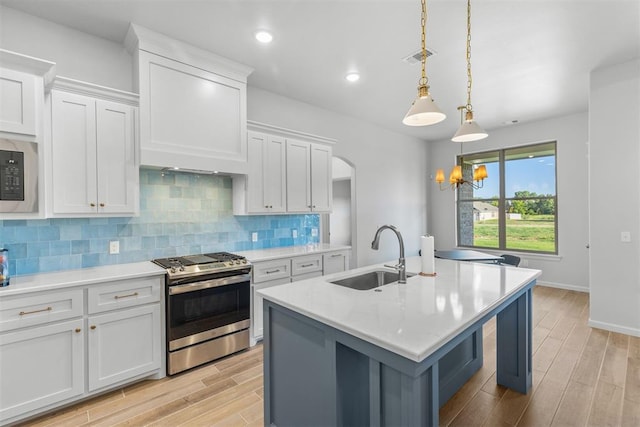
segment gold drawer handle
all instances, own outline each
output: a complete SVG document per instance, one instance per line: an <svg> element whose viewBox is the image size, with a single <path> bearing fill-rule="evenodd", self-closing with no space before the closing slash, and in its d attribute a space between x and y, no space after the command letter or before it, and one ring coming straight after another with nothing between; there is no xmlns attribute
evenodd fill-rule
<svg viewBox="0 0 640 427"><path fill-rule="evenodd" d="M81 328L76 328L75 331L76 333L80 333L81 332Z"/></svg>
<svg viewBox="0 0 640 427"><path fill-rule="evenodd" d="M316 265L313 263L309 263L311 264L305 264L301 265L301 269L302 268L310 267Z"/></svg>
<svg viewBox="0 0 640 427"><path fill-rule="evenodd" d="M117 295L113 297L117 300L118 299L119 299L131 297L135 297L139 295L138 292L133 292L135 293L124 295Z"/></svg>
<svg viewBox="0 0 640 427"><path fill-rule="evenodd" d="M96 326L95 325L91 325L90 328L91 330L95 330L96 328Z"/></svg>
<svg viewBox="0 0 640 427"><path fill-rule="evenodd" d="M270 274L280 272L280 269L275 269L277 270L268 270L267 269L266 274Z"/></svg>
<svg viewBox="0 0 640 427"><path fill-rule="evenodd" d="M32 311L27 312L23 311L19 312L19 315L22 316L41 312L50 311L53 309L50 306L43 309Z"/></svg>
<svg viewBox="0 0 640 427"><path fill-rule="evenodd" d="M99 207L105 207L105 204L103 203L98 204L101 206Z"/></svg>

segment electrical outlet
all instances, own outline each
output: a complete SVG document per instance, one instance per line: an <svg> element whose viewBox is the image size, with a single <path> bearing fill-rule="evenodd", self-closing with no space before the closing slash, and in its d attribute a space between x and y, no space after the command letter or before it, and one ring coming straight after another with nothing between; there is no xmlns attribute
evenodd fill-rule
<svg viewBox="0 0 640 427"><path fill-rule="evenodd" d="M622 233L621 231L621 235L620 239L622 243L623 242L627 243L631 242L631 233L628 231L623 231Z"/></svg>
<svg viewBox="0 0 640 427"><path fill-rule="evenodd" d="M318 229L316 228L312 228L311 231L311 236L313 237L317 237L318 235Z"/></svg>
<svg viewBox="0 0 640 427"><path fill-rule="evenodd" d="M298 237L298 233L297 229L293 229L292 232L292 238L294 238L294 239Z"/></svg>
<svg viewBox="0 0 640 427"><path fill-rule="evenodd" d="M119 241L115 240L116 241L110 241L109 244L109 254L119 254Z"/></svg>
<svg viewBox="0 0 640 427"><path fill-rule="evenodd" d="M256 232L252 232L252 242L257 242L258 240L258 233Z"/></svg>

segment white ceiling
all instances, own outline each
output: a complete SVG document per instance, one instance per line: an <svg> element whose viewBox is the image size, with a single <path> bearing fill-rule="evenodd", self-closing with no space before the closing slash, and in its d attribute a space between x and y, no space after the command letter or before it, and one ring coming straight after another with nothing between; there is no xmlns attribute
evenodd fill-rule
<svg viewBox="0 0 640 427"><path fill-rule="evenodd" d="M255 68L248 84L332 110L357 117L403 133L429 140L450 138L460 124L456 106L466 103L466 67L465 62L466 0L428 0L427 46L437 54L428 59L427 70L433 97L448 116L444 123L412 129L400 123L415 96L420 70L419 64L409 65L401 59L420 49L420 0L42 0L0 0L0 4L111 40L122 43L130 21ZM522 122L587 110L589 70L640 57L640 0L472 0L472 36L473 104L476 120L489 131L512 119ZM273 43L267 46L259 45L252 37L258 28L269 29L274 35ZM355 85L343 79L347 71L358 70L363 76Z"/></svg>

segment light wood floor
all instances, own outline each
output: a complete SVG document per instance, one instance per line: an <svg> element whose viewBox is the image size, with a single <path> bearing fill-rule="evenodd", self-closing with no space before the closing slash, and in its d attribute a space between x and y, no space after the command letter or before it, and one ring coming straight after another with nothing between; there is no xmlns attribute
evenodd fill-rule
<svg viewBox="0 0 640 427"><path fill-rule="evenodd" d="M463 426L477 425L496 426L569 426L640 426L640 338L588 328L588 294L537 286L534 290L533 390L526 396L495 385L495 318L484 325L484 365L440 411L440 425ZM196 426L211 425L238 426L263 424L262 345L197 369L163 380L142 382L81 403L27 423L31 426L112 426L119 425Z"/></svg>

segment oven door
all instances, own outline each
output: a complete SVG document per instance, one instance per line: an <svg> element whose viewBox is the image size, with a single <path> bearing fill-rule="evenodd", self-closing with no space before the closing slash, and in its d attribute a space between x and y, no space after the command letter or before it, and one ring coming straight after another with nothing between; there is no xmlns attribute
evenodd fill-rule
<svg viewBox="0 0 640 427"><path fill-rule="evenodd" d="M245 329L250 327L250 274L241 275L193 282L176 285L169 285L167 293L167 332L168 350L172 351Z"/></svg>

